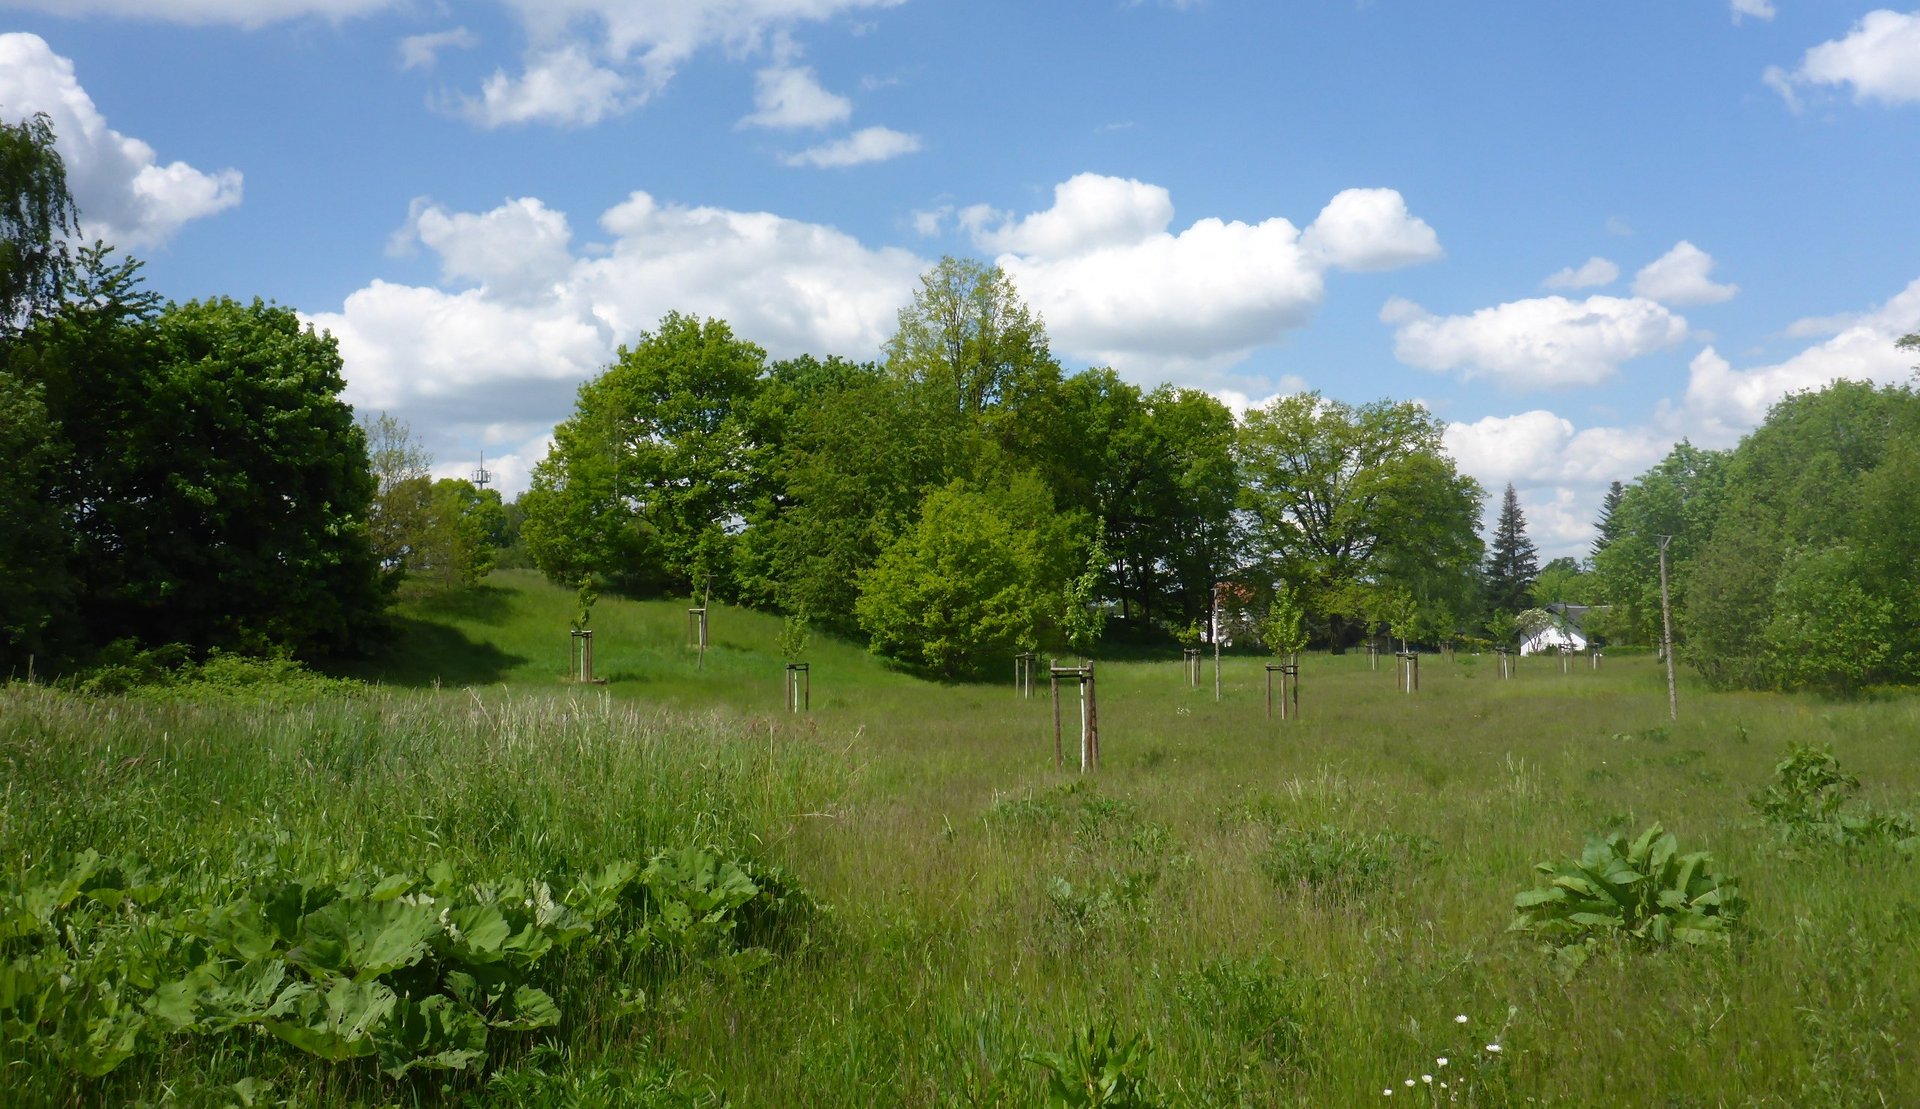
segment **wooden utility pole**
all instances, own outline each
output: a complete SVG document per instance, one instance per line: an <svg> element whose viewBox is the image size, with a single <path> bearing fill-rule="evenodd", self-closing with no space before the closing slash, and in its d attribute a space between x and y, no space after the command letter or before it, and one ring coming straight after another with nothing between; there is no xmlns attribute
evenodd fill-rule
<svg viewBox="0 0 1920 1109"><path fill-rule="evenodd" d="M1663 653L1665 661L1669 700L1670 719L1677 720L1677 694L1670 610L1668 567L1668 549L1672 535L1660 535L1659 539L1659 550L1663 624Z"/></svg>

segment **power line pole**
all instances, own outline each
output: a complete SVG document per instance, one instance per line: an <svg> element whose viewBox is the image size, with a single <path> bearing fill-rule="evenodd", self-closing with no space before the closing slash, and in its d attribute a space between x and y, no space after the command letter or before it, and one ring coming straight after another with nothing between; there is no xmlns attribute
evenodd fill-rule
<svg viewBox="0 0 1920 1109"><path fill-rule="evenodd" d="M1668 547L1673 537L1669 535L1658 535L1663 619L1663 653L1665 660L1669 699L1670 719L1677 720L1677 696L1670 611L1668 568Z"/></svg>

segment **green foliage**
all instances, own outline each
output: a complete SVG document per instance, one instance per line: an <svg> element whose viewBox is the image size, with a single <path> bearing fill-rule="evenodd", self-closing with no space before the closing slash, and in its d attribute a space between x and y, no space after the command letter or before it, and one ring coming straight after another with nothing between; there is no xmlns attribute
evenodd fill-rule
<svg viewBox="0 0 1920 1109"><path fill-rule="evenodd" d="M223 1037L254 1028L332 1064L367 1058L392 1079L417 1070L470 1070L487 1060L490 1037L550 1029L563 1022L547 968L556 957L597 960L643 987L704 966L738 973L766 962L772 952L741 941L781 942L813 912L813 903L775 872L759 883L750 868L694 847L659 853L644 867L621 861L581 875L561 894L544 881L465 882L442 862L419 874L353 876L341 881L270 876L253 879L237 897L213 889L183 889L140 865L108 862L89 850L61 875L0 890L0 1034L91 1078L106 1074L137 1054L157 1051L179 1036Z"/></svg>
<svg viewBox="0 0 1920 1109"><path fill-rule="evenodd" d="M811 641L811 631L805 617L789 615L783 619L776 646L782 657L791 663L803 659Z"/></svg>
<svg viewBox="0 0 1920 1109"><path fill-rule="evenodd" d="M1817 550L1798 550L1790 556L1775 585L1772 612L1763 633L1773 674L1781 684L1845 692L1855 689L1877 672L1887 657L1894 624L1894 601L1871 594L1861 584L1860 557L1844 544Z"/></svg>
<svg viewBox="0 0 1920 1109"><path fill-rule="evenodd" d="M1058 579L1050 580L1043 514L1034 503L1012 505L957 483L926 498L917 524L886 551L862 580L857 613L876 653L948 677L978 673L1025 644L1035 643L1059 604Z"/></svg>
<svg viewBox="0 0 1920 1109"><path fill-rule="evenodd" d="M1661 617L1658 536L1672 536L1668 554L1674 611L1683 613L1690 591L1696 556L1714 533L1729 484L1726 471L1728 452L1703 450L1682 439L1663 460L1623 489L1619 503L1609 518L1617 536L1594 556L1593 577L1599 600L1615 606L1614 635L1621 643L1657 643Z"/></svg>
<svg viewBox="0 0 1920 1109"><path fill-rule="evenodd" d="M1239 1044L1246 1060L1298 1065L1305 1063L1307 1029L1315 990L1312 982L1285 964L1268 958L1242 959L1216 955L1176 980L1175 997L1205 1026L1223 1031Z"/></svg>
<svg viewBox="0 0 1920 1109"><path fill-rule="evenodd" d="M1336 901L1355 899L1385 886L1392 877L1431 859L1435 851L1431 843L1392 832L1365 834L1329 824L1301 829L1275 828L1269 847L1256 859L1260 871L1281 890L1302 889Z"/></svg>
<svg viewBox="0 0 1920 1109"><path fill-rule="evenodd" d="M1103 537L1096 537L1088 552L1085 571L1067 582L1059 625L1068 646L1082 654L1088 654L1098 642L1107 622L1107 611L1099 598L1099 585L1110 560Z"/></svg>
<svg viewBox="0 0 1920 1109"><path fill-rule="evenodd" d="M1910 389L1840 381L1818 391L1795 394L1774 405L1765 423L1738 446L1727 461L1725 507L1689 570L1683 604L1675 603L1689 648L1686 654L1708 682L1719 687L1807 688L1845 695L1873 682L1911 680L1920 674L1920 527L1911 511L1911 491L1920 476L1920 397Z"/></svg>
<svg viewBox="0 0 1920 1109"><path fill-rule="evenodd" d="M1300 604L1297 592L1289 585L1283 583L1276 588L1266 617L1259 629L1261 640L1273 654L1284 656L1294 655L1306 646L1305 610Z"/></svg>
<svg viewBox="0 0 1920 1109"><path fill-rule="evenodd" d="M93 644L129 637L150 645L171 642L260 653L286 649L305 657L362 652L383 633L385 596L365 523L374 488L362 434L342 400L341 360L334 341L305 327L290 309L222 300L156 307L156 298L140 287L137 263L116 261L103 247L83 252L68 301L37 324L12 361L15 370L43 391L47 413L61 440L61 459L47 493L70 527L70 571L78 616Z"/></svg>
<svg viewBox="0 0 1920 1109"><path fill-rule="evenodd" d="M759 346L735 338L727 323L670 313L631 347L621 347L612 366L581 386L573 415L556 427L554 448L534 469L522 533L537 566L554 581L574 581L587 572L600 575L616 588L647 593L685 592L697 576L710 576L721 596L732 594L734 557L729 522L749 511L754 493L750 410L760 386L766 356Z"/></svg>
<svg viewBox="0 0 1920 1109"><path fill-rule="evenodd" d="M1514 486L1509 482L1504 492L1485 571L1485 594L1487 603L1497 609L1516 611L1533 607L1535 602L1534 587L1538 573L1536 547L1526 533L1525 519Z"/></svg>
<svg viewBox="0 0 1920 1109"><path fill-rule="evenodd" d="M1906 853L1920 852L1920 826L1911 815L1878 811L1857 796L1861 784L1855 776L1844 771L1829 748L1795 743L1775 766L1773 781L1749 799L1754 810L1788 844L1800 846L1840 846L1891 845Z"/></svg>
<svg viewBox="0 0 1920 1109"><path fill-rule="evenodd" d="M68 273L68 236L78 231L77 214L50 119L43 112L13 123L0 119L0 368L4 368L5 345L18 329L59 302Z"/></svg>
<svg viewBox="0 0 1920 1109"><path fill-rule="evenodd" d="M1382 402L1355 407L1309 393L1283 397L1246 414L1236 444L1243 506L1252 524L1247 554L1274 578L1296 584L1314 620L1328 622L1335 641L1343 643L1345 628L1365 617L1369 585L1397 584L1415 592L1460 593L1479 560L1482 547L1477 532L1482 491L1475 481L1458 473L1441 445L1441 423L1416 404Z"/></svg>
<svg viewBox="0 0 1920 1109"><path fill-rule="evenodd" d="M0 670L19 672L35 656L42 659L71 639L71 630L62 626L70 619L74 587L64 561L69 541L65 519L50 492L66 447L46 410L43 389L0 369Z"/></svg>
<svg viewBox="0 0 1920 1109"><path fill-rule="evenodd" d="M1008 402L1054 368L1042 322L1025 306L1004 270L969 259L946 257L921 277L912 304L900 310L897 329L886 345L887 366L892 373L926 391L936 406L958 418L978 416L994 405Z"/></svg>
<svg viewBox="0 0 1920 1109"><path fill-rule="evenodd" d="M1546 939L1567 969L1577 968L1598 940L1628 940L1647 947L1662 947L1674 942L1694 946L1725 945L1744 908L1736 880L1718 870L1709 852L1679 853L1676 838L1655 823L1630 843L1622 834L1590 839L1578 860L1538 863L1535 868L1543 881L1513 898L1517 915L1511 929Z"/></svg>
<svg viewBox="0 0 1920 1109"><path fill-rule="evenodd" d="M1078 1031L1065 1052L1033 1052L1025 1060L1047 1070L1047 1106L1051 1109L1145 1109L1164 1104L1146 1072L1154 1050L1151 1041L1144 1033L1122 1038L1111 1024L1103 1030L1091 1024Z"/></svg>

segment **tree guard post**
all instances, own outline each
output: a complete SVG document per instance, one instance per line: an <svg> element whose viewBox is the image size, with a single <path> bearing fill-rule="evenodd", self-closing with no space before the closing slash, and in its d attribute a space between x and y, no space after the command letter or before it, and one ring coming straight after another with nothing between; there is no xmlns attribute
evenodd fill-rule
<svg viewBox="0 0 1920 1109"><path fill-rule="evenodd" d="M1082 774L1098 769L1099 751L1097 705L1093 663L1088 661L1079 666L1061 667L1056 660L1049 668L1054 717L1056 769L1063 768L1063 733L1060 703L1060 685L1063 680L1074 680L1080 691L1080 756Z"/></svg>
<svg viewBox="0 0 1920 1109"><path fill-rule="evenodd" d="M1572 654L1572 649L1570 645L1560 645L1559 651L1561 666L1561 671L1563 675L1569 674L1571 669L1570 659Z"/></svg>
<svg viewBox="0 0 1920 1109"><path fill-rule="evenodd" d="M810 711L810 663L787 663L786 668L786 707L789 712Z"/></svg>
<svg viewBox="0 0 1920 1109"><path fill-rule="evenodd" d="M1021 699L1030 699L1033 693L1036 658L1032 652L1022 652L1015 656L1015 674L1016 696Z"/></svg>
<svg viewBox="0 0 1920 1109"><path fill-rule="evenodd" d="M699 652L697 668L704 669L704 657L709 645L708 608L704 605L688 608L689 631L689 645L697 648Z"/></svg>
<svg viewBox="0 0 1920 1109"><path fill-rule="evenodd" d="M570 678L584 684L604 684L604 680L594 678L593 633L592 629L575 629L570 632Z"/></svg>
<svg viewBox="0 0 1920 1109"><path fill-rule="evenodd" d="M1298 663L1266 664L1266 713L1268 721L1272 719L1274 703L1273 688L1274 674L1278 673L1281 677L1280 716L1283 720L1298 716Z"/></svg>
<svg viewBox="0 0 1920 1109"><path fill-rule="evenodd" d="M1494 649L1499 661L1499 677L1503 679L1513 678L1513 667L1509 648L1501 646Z"/></svg>
<svg viewBox="0 0 1920 1109"><path fill-rule="evenodd" d="M1602 652L1597 648L1591 648L1589 653L1591 668L1596 671L1601 669Z"/></svg>
<svg viewBox="0 0 1920 1109"><path fill-rule="evenodd" d="M1409 650L1394 653L1399 662L1396 675L1397 685L1410 695L1419 689L1419 655Z"/></svg>
<svg viewBox="0 0 1920 1109"><path fill-rule="evenodd" d="M1196 647L1183 648L1183 662L1191 689L1198 689L1200 685L1201 671L1201 650Z"/></svg>

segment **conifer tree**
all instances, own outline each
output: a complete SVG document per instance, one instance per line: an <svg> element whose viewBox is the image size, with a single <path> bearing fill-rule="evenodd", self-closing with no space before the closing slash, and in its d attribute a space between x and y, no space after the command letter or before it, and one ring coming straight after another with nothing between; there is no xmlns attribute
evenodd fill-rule
<svg viewBox="0 0 1920 1109"><path fill-rule="evenodd" d="M1619 510L1624 494L1622 483L1615 479L1604 498L1599 517L1596 523L1597 536L1591 547L1591 557L1597 559L1602 551L1617 539L1623 525L1619 517Z"/></svg>
<svg viewBox="0 0 1920 1109"><path fill-rule="evenodd" d="M1526 534L1524 518L1514 486L1510 482L1506 487L1490 550L1486 571L1487 603L1489 610L1519 612L1532 607L1532 587L1538 571L1536 547Z"/></svg>

